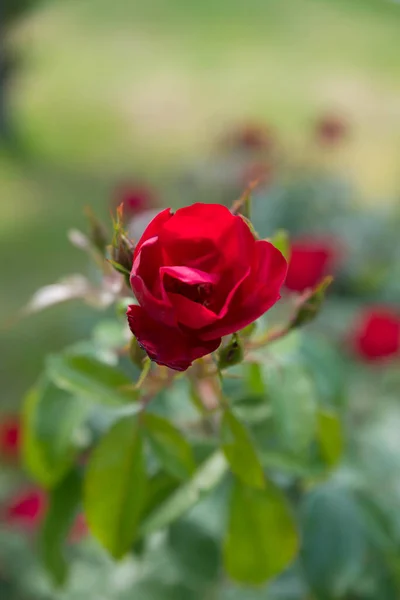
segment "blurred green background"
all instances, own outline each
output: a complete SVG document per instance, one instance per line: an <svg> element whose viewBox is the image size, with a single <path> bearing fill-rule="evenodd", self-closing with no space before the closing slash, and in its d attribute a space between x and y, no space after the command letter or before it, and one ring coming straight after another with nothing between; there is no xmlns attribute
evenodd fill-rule
<svg viewBox="0 0 400 600"><path fill-rule="evenodd" d="M386 0L155 0L141 3L135 0L39 0L17 18L5 35L18 60L10 85L10 100L22 150L17 154L0 151L0 249L2 260L2 276L0 297L2 406L12 409L39 372L44 353L61 349L68 340L84 337L97 315L86 308L60 307L15 323L16 312L36 289L68 273L86 269L86 258L68 244L65 232L72 226L84 227L83 208L87 203L107 213L114 186L123 179L145 178L159 190L161 204L170 201L169 183L191 162L209 152L221 131L249 119L272 125L280 139L301 156L312 135L313 122L322 113L334 111L348 120L351 128L350 140L331 160L355 180L367 202L393 202L398 198L400 154L400 4Z"/></svg>

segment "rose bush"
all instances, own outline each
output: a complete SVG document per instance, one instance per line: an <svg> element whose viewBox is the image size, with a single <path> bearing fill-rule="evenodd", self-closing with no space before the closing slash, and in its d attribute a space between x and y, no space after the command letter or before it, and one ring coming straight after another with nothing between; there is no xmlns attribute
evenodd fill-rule
<svg viewBox="0 0 400 600"><path fill-rule="evenodd" d="M129 306L127 314L131 330L151 359L158 363L180 371L186 370L194 360L215 351L220 344L223 336L236 332L254 321L274 305L280 297L280 289L285 279L287 266L284 256L270 243L263 240L256 240L247 223L241 216L232 214L226 207L215 204L203 204L199 203L173 212L169 209L160 212L147 227L135 249L130 282L139 304Z"/></svg>

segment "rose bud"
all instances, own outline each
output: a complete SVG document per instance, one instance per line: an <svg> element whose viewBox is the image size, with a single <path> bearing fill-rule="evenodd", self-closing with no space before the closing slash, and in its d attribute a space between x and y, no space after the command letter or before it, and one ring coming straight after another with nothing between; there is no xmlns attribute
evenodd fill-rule
<svg viewBox="0 0 400 600"><path fill-rule="evenodd" d="M129 271L131 267L133 259L134 244L123 232L119 232L121 233L115 238L115 242L113 242L111 255L113 262L121 267L121 273L125 270Z"/></svg>
<svg viewBox="0 0 400 600"><path fill-rule="evenodd" d="M219 347L222 337L236 332L258 319L279 300L281 287L286 276L287 264L282 254L268 241L256 240L245 220L222 205L198 203L178 210L174 213L167 209L159 213L147 227L136 247L130 281L139 304L128 306L127 316L131 330L151 359L158 363L179 371L185 371L194 360L215 351Z"/></svg>
<svg viewBox="0 0 400 600"><path fill-rule="evenodd" d="M134 246L133 242L129 239L123 226L123 205L121 204L117 209L116 219L113 222L114 230L111 247L111 257L113 266L120 272L128 275L131 269L133 260Z"/></svg>
<svg viewBox="0 0 400 600"><path fill-rule="evenodd" d="M400 315L390 308L377 306L379 307L371 307L362 313L357 322L350 340L350 344L357 355L363 360L372 362L385 360L400 355Z"/></svg>
<svg viewBox="0 0 400 600"><path fill-rule="evenodd" d="M327 146L329 145L333 145L343 140L348 135L348 126L346 122L339 117L332 115L327 115L319 120L316 125L316 135L319 142Z"/></svg>
<svg viewBox="0 0 400 600"><path fill-rule="evenodd" d="M129 220L141 213L154 207L156 203L154 191L142 184L125 184L117 188L115 196L115 206L123 205L125 219Z"/></svg>
<svg viewBox="0 0 400 600"><path fill-rule="evenodd" d="M244 353L243 345L238 335L235 334L226 345L219 351L218 356L218 368L221 370L238 364L243 361Z"/></svg>
<svg viewBox="0 0 400 600"><path fill-rule="evenodd" d="M300 238L292 242L291 251L287 276L285 282L285 286L288 290L296 292L302 292L309 288L315 288L324 276L328 275L337 265L339 257L339 251L338 246L334 241L325 239L306 237Z"/></svg>
<svg viewBox="0 0 400 600"><path fill-rule="evenodd" d="M324 301L326 293L333 280L332 276L326 276L314 289L310 288L298 297L298 301L295 307L296 309L291 321L290 328L291 329L303 326L316 318L320 311Z"/></svg>
<svg viewBox="0 0 400 600"><path fill-rule="evenodd" d="M9 460L14 460L18 458L20 449L21 434L21 430L19 418L16 416L8 416L2 418L0 422L0 457Z"/></svg>

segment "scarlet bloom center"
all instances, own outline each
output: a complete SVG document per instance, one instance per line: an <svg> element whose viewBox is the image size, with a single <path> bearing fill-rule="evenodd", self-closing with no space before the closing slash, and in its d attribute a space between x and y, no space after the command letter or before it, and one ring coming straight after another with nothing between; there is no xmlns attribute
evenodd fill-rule
<svg viewBox="0 0 400 600"><path fill-rule="evenodd" d="M214 285L210 283L192 284L176 279L167 274L164 280L164 287L167 292L178 294L194 302L202 305L206 307L210 307L214 293Z"/></svg>

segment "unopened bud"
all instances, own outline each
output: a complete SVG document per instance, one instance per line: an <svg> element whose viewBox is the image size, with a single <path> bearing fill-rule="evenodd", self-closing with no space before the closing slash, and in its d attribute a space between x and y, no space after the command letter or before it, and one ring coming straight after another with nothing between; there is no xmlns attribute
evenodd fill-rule
<svg viewBox="0 0 400 600"><path fill-rule="evenodd" d="M327 276L321 281L317 287L302 296L295 315L290 326L290 330L301 326L313 320L318 315L325 297L326 290L331 284L333 280L332 276Z"/></svg>
<svg viewBox="0 0 400 600"><path fill-rule="evenodd" d="M120 233L115 240L115 246L113 241L111 253L112 261L122 267L121 271L129 273L132 269L134 249L134 244L126 237L124 233Z"/></svg>
<svg viewBox="0 0 400 600"><path fill-rule="evenodd" d="M243 349L242 343L238 335L234 334L228 344L221 349L218 354L218 368L221 370L240 363L243 359L244 354Z"/></svg>
<svg viewBox="0 0 400 600"><path fill-rule="evenodd" d="M115 221L114 219L114 232L111 249L111 263L115 269L124 274L129 282L129 275L132 268L134 249L134 244L127 236L122 224L123 212L123 207L121 204L117 210L117 216Z"/></svg>

